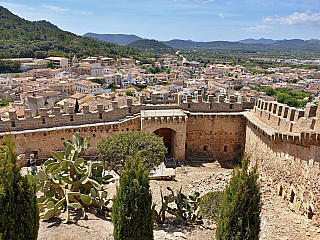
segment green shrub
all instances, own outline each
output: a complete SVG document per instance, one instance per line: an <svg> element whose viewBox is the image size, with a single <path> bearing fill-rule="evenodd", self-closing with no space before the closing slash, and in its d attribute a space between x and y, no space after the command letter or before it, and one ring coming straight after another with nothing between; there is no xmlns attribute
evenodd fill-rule
<svg viewBox="0 0 320 240"><path fill-rule="evenodd" d="M258 177L257 170L257 163L250 171L248 168L250 160L250 155L246 154L245 155L242 162L242 169L237 168L233 170L232 177L229 184L226 189L221 206L219 217L217 221L216 238L219 240L259 240L261 207L260 198L260 188L257 182Z"/></svg>
<svg viewBox="0 0 320 240"><path fill-rule="evenodd" d="M11 137L8 137L5 142L5 145L0 146L0 239L7 240L36 240L38 235L39 223L39 212L37 206L35 186L29 183L26 177L22 176L20 173L20 169L16 167L17 157L14 146L11 140Z"/></svg>
<svg viewBox="0 0 320 240"><path fill-rule="evenodd" d="M141 132L123 133L115 135L110 136L112 137L107 137L98 142L97 146L100 159L104 162L109 170L113 170L119 173L121 169L125 167L126 157L129 156L134 156L137 152L141 159L141 161L148 170L153 169L164 161L165 154L167 151L162 139L153 133L148 133L140 131Z"/></svg>
<svg viewBox="0 0 320 240"><path fill-rule="evenodd" d="M201 200L199 210L202 216L207 219L216 221L219 215L221 202L222 202L223 192L221 191L216 191L214 192L209 192L201 198Z"/></svg>
<svg viewBox="0 0 320 240"><path fill-rule="evenodd" d="M120 185L117 191L116 197L115 197L112 209L112 219L114 227L113 235L115 240L153 240L153 227L154 223L153 210L151 209L152 199L149 187L149 174L144 165L142 165L139 157L135 156L134 158L127 158L126 165L126 169L122 171L120 178Z"/></svg>

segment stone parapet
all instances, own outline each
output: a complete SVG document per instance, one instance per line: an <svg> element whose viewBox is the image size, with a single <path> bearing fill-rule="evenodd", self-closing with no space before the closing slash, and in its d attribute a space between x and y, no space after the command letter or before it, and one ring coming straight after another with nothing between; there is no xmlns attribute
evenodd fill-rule
<svg viewBox="0 0 320 240"><path fill-rule="evenodd" d="M298 133L304 131L320 131L320 121L318 117L317 119L318 106L311 104L307 104L306 109L298 109L288 106L284 104L280 104L276 102L270 102L262 100L257 100L253 109L253 113L263 121L272 127L281 131L290 132L294 132Z"/></svg>

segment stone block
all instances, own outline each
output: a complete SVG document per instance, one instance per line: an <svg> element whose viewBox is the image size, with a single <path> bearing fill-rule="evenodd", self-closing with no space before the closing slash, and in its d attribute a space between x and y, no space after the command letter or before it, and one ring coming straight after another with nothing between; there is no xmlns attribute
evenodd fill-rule
<svg viewBox="0 0 320 240"><path fill-rule="evenodd" d="M202 95L198 95L197 98L197 102L202 102L203 100L203 96Z"/></svg>
<svg viewBox="0 0 320 240"><path fill-rule="evenodd" d="M68 106L67 109L67 113L72 114L74 113L74 106Z"/></svg>
<svg viewBox="0 0 320 240"><path fill-rule="evenodd" d="M83 104L83 112L84 114L89 113L89 105L85 104L84 106Z"/></svg>
<svg viewBox="0 0 320 240"><path fill-rule="evenodd" d="M255 104L256 102L256 98L252 97L251 98L250 96L249 101L251 104Z"/></svg>
<svg viewBox="0 0 320 240"><path fill-rule="evenodd" d="M259 108L260 110L261 104L261 99L258 99L258 101L256 103L257 108Z"/></svg>
<svg viewBox="0 0 320 240"><path fill-rule="evenodd" d="M286 118L287 118L289 107L287 106L283 106L282 110L281 117Z"/></svg>
<svg viewBox="0 0 320 240"><path fill-rule="evenodd" d="M156 103L157 99L157 95L156 94L152 94L151 92L151 101L152 103Z"/></svg>
<svg viewBox="0 0 320 240"><path fill-rule="evenodd" d="M127 101L127 106L132 106L133 104L133 99L132 98L128 98ZM167 96L166 94L165 96Z"/></svg>
<svg viewBox="0 0 320 240"><path fill-rule="evenodd" d="M285 105L278 105L277 107L276 114L277 116L281 116L282 110L284 106Z"/></svg>
<svg viewBox="0 0 320 240"><path fill-rule="evenodd" d="M44 108L39 108L39 116L43 117L46 116L47 116L47 110Z"/></svg>
<svg viewBox="0 0 320 240"><path fill-rule="evenodd" d="M61 114L60 107L54 107L53 111L55 116L56 116Z"/></svg>
<svg viewBox="0 0 320 240"><path fill-rule="evenodd" d="M9 110L9 117L10 121L12 119L17 119L16 109L11 109L13 110Z"/></svg>
<svg viewBox="0 0 320 240"><path fill-rule="evenodd" d="M186 98L187 102L192 102L192 96L191 95L187 95Z"/></svg>
<svg viewBox="0 0 320 240"><path fill-rule="evenodd" d="M276 114L278 105L277 103L273 102L272 105L271 109L271 113Z"/></svg>
<svg viewBox="0 0 320 240"><path fill-rule="evenodd" d="M118 107L118 101L112 101L112 107L113 109L117 109Z"/></svg>
<svg viewBox="0 0 320 240"><path fill-rule="evenodd" d="M298 110L298 108L295 112L294 122L295 121L296 122L300 119L298 118L304 117L305 111L303 110Z"/></svg>
<svg viewBox="0 0 320 240"><path fill-rule="evenodd" d="M303 117L307 118L316 117L317 110L317 106L312 104L307 104L305 110L305 116Z"/></svg>
<svg viewBox="0 0 320 240"><path fill-rule="evenodd" d="M213 95L209 95L208 98L208 102L214 102L214 96Z"/></svg>
<svg viewBox="0 0 320 240"><path fill-rule="evenodd" d="M142 94L139 98L140 104L144 104L145 102L145 96L143 95Z"/></svg>
<svg viewBox="0 0 320 240"><path fill-rule="evenodd" d="M224 102L224 95L219 95L218 98L218 102Z"/></svg>
<svg viewBox="0 0 320 240"><path fill-rule="evenodd" d="M288 120L293 121L294 121L294 118L296 109L292 107L289 107L288 111L288 115L287 116Z"/></svg>
<svg viewBox="0 0 320 240"><path fill-rule="evenodd" d="M181 98L180 94L176 93L174 95L174 99L176 104L180 104L181 100Z"/></svg>
<svg viewBox="0 0 320 240"><path fill-rule="evenodd" d="M103 104L97 104L97 111L100 112L104 111L104 107Z"/></svg>
<svg viewBox="0 0 320 240"><path fill-rule="evenodd" d="M234 95L230 95L229 98L229 102L231 103L235 102L235 96Z"/></svg>
<svg viewBox="0 0 320 240"><path fill-rule="evenodd" d="M25 118L32 118L32 113L30 109L25 109Z"/></svg>

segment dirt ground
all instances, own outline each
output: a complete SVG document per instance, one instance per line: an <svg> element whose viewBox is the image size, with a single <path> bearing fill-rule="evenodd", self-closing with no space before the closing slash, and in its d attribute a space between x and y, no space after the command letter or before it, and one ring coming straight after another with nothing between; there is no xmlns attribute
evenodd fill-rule
<svg viewBox="0 0 320 240"><path fill-rule="evenodd" d="M262 207L260 240L296 240L311 239L320 240L320 228L313 226L307 218L296 214L290 210L286 202L281 199L271 187L269 183L261 179ZM225 187L230 177L231 169L223 168L217 163L201 163L193 166L187 165L176 169L176 177L175 181L162 181L152 180L150 184L154 203L160 203L160 190L167 194L167 187L174 189L183 188L183 192L188 193L192 193L198 190L202 195L210 191L221 190ZM81 211L73 211L70 220L68 224L63 224L65 217L65 213L58 218L47 220L41 220L38 239L57 239L61 240L74 239L80 240L93 239L108 239L112 240L113 225L110 220L91 212L87 213L85 220L81 216ZM154 236L155 240L166 239L187 239L198 240L215 239L214 233L216 226L214 223L206 223L202 226L193 228L189 226L177 226L174 223L174 218L168 215L165 224L155 224L154 231ZM109 191L111 194L115 194L117 188L112 184Z"/></svg>

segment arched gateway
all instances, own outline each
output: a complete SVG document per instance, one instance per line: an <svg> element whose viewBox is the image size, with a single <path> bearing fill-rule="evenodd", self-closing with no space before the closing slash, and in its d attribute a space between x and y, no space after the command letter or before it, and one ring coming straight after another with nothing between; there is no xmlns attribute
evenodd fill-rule
<svg viewBox="0 0 320 240"><path fill-rule="evenodd" d="M153 132L158 136L163 138L163 140L164 144L167 149L167 154L168 156L172 156L173 155L173 151L172 150L174 147L173 143L174 131L172 129L168 128L162 128L155 131Z"/></svg>
<svg viewBox="0 0 320 240"><path fill-rule="evenodd" d="M175 158L176 160L185 161L185 153L186 131L186 123L187 115L180 109L171 109L169 110L147 110L141 111L141 130L146 132L150 132L154 133L159 136L164 138L164 143L168 150L168 154Z"/></svg>

